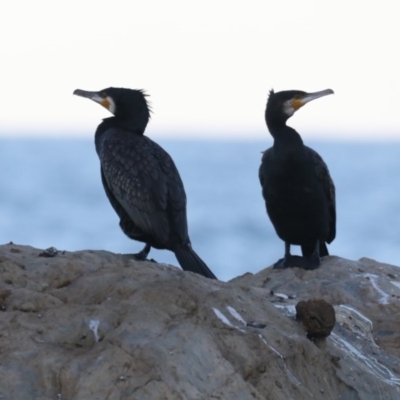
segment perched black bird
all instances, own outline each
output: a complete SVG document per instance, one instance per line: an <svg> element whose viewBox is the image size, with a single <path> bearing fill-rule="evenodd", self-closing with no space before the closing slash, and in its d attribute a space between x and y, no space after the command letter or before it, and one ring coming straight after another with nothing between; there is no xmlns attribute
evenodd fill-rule
<svg viewBox="0 0 400 400"><path fill-rule="evenodd" d="M134 256L140 260L145 260L151 248L172 250L182 268L202 275L209 278L216 279L215 275L192 249L188 233L186 210L186 196L183 184L177 169L170 155L153 141L144 135L150 116L150 111L143 91L120 88L108 88L97 92L74 90L75 95L88 98L102 105L112 113L114 117L106 118L98 127L95 134L96 150L100 160L102 182L109 201L120 218L120 226L125 234L132 239L145 243L144 249Z"/></svg>
<svg viewBox="0 0 400 400"><path fill-rule="evenodd" d="M333 90L329 89L314 93L307 93L295 90L278 92L270 91L265 113L266 123L270 132L274 139L274 143L272 147L264 152L259 172L259 177L268 214L278 235L285 243L285 253L284 258L275 264L275 268L284 268L292 266L296 266L307 269L313 269L318 267L320 263L320 258L329 254L326 243L331 243L335 239L336 229L335 188L327 167L320 155L312 149L304 145L300 135L293 129L286 125L286 121L301 107L308 102L326 95L333 94ZM290 251L290 244L301 246L303 258L291 256Z"/></svg>

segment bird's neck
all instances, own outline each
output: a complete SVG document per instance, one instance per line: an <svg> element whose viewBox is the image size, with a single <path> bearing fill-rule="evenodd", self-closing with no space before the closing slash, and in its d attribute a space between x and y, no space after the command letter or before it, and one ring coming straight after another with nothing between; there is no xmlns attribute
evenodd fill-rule
<svg viewBox="0 0 400 400"><path fill-rule="evenodd" d="M138 123L138 121L134 119L130 118L124 118L112 116L114 117L104 118L102 122L99 126L97 130L103 132L109 128L118 128L130 131L133 133L140 135L143 135L146 127L143 123Z"/></svg>
<svg viewBox="0 0 400 400"><path fill-rule="evenodd" d="M279 126L273 126L268 125L269 130L274 139L274 147L278 148L282 148L288 151L294 150L298 148L303 146L303 142L301 136L297 132L297 131L292 128L288 126L285 123Z"/></svg>

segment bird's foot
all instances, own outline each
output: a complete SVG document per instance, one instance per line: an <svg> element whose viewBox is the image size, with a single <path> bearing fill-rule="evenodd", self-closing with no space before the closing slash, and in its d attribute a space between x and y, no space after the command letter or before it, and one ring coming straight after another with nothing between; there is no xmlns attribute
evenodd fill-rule
<svg viewBox="0 0 400 400"><path fill-rule="evenodd" d="M125 257L129 259L133 259L136 261L145 261L157 263L157 261L153 259L147 259L148 253L144 251L140 251L140 252L132 254L124 254L124 258Z"/></svg>
<svg viewBox="0 0 400 400"><path fill-rule="evenodd" d="M147 259L149 253L151 249L151 247L147 242L143 249L139 252L134 254L128 254L127 256L136 260L137 261L147 261L156 262L155 260L151 259Z"/></svg>
<svg viewBox="0 0 400 400"><path fill-rule="evenodd" d="M284 265L284 258L281 259L280 259L275 263L273 265L273 269L283 269L287 267L285 266Z"/></svg>
<svg viewBox="0 0 400 400"><path fill-rule="evenodd" d="M291 256L285 256L284 258L280 259L273 265L273 269L283 269L295 267L299 266L302 257L289 255Z"/></svg>
<svg viewBox="0 0 400 400"><path fill-rule="evenodd" d="M316 252L312 254L311 257L303 257L304 259L304 267L302 268L309 270L314 270L320 267L321 259L318 253Z"/></svg>
<svg viewBox="0 0 400 400"><path fill-rule="evenodd" d="M301 268L307 270L311 270L319 268L320 261L314 257L308 257L294 256L290 255L292 256L287 256L279 260L273 265L273 269L283 269L296 267Z"/></svg>
<svg viewBox="0 0 400 400"><path fill-rule="evenodd" d="M139 252L134 254L131 254L132 258L133 258L138 261L145 261L147 260L148 252L144 250L143 250Z"/></svg>

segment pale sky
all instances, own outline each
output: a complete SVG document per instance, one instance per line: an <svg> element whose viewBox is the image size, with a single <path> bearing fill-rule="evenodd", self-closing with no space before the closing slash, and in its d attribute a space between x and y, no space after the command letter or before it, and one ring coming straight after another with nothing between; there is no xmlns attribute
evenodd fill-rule
<svg viewBox="0 0 400 400"><path fill-rule="evenodd" d="M0 0L1 65L0 134L84 135L90 137L101 119L110 115L98 104L72 95L73 89L98 90L111 86L145 89L149 93L154 113L146 133L172 136L261 138L268 134L264 119L264 110L269 89L315 91L330 88L336 93L304 106L289 122L303 137L323 139L400 139L400 54L400 40L399 5L397 1L258 0L144 0L140 1L96 0L43 1Z"/></svg>

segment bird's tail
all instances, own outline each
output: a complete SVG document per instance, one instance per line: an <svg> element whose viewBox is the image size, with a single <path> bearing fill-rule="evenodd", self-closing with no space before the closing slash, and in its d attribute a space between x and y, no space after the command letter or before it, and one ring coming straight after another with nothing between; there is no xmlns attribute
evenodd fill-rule
<svg viewBox="0 0 400 400"><path fill-rule="evenodd" d="M328 256L329 254L326 244L326 243L321 241L319 247L320 245L319 249L319 253L320 257Z"/></svg>
<svg viewBox="0 0 400 400"><path fill-rule="evenodd" d="M316 249L316 244L312 244L311 247L308 243L308 245L301 245L302 253L303 257L311 257L315 251ZM319 241L319 256L321 257L328 256L329 254L327 246L325 242L323 241Z"/></svg>
<svg viewBox="0 0 400 400"><path fill-rule="evenodd" d="M186 271L190 271L211 279L217 279L213 273L202 260L195 252L190 245L178 248L174 250L175 255L182 269Z"/></svg>

